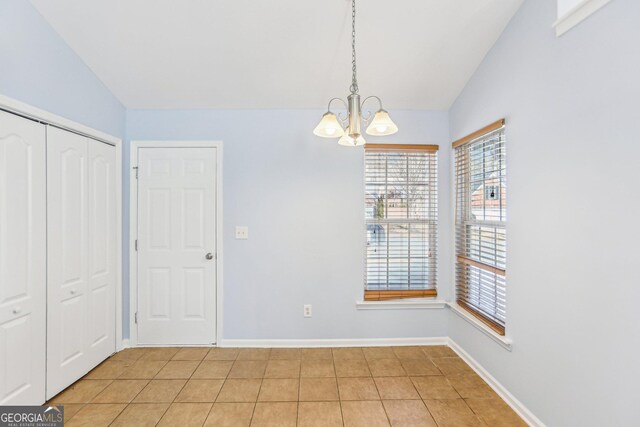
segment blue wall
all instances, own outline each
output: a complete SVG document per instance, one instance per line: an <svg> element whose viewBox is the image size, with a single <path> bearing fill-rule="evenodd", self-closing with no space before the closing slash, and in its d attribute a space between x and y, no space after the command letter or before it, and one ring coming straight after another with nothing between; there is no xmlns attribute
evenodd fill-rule
<svg viewBox="0 0 640 427"><path fill-rule="evenodd" d="M224 308L224 339L310 339L335 338L437 337L446 335L446 310L356 311L355 301L363 298L364 258L364 169L363 150L339 146L336 141L315 137L311 132L324 111L318 110L237 110L143 111L129 110L127 114L127 140L224 140L223 170ZM400 129L397 134L377 141L430 144L440 144L446 151L449 139L447 112L391 111ZM449 163L446 156L440 164L441 228L440 249L446 253L449 243L446 237L450 217L448 190ZM442 256L440 281L444 295L450 283L448 257ZM249 240L234 240L235 225L249 225ZM303 319L303 304L313 304L313 318ZM128 295L128 282L123 292ZM124 186L128 190L128 175ZM128 204L124 214L128 218ZM126 171L131 170L127 160Z"/></svg>
<svg viewBox="0 0 640 427"><path fill-rule="evenodd" d="M356 311L355 301L362 298L364 266L363 193L363 151L337 146L336 142L315 138L311 132L323 110L251 110L127 111L28 1L0 0L0 93L124 139L211 139L224 141L224 230L225 338L345 338L445 336L445 310L421 311ZM447 112L393 111L402 132L385 141L409 143L441 144L447 154L448 123ZM128 257L129 148L125 144L124 151L124 306L124 337L129 336ZM446 160L440 163L442 180L440 186L442 216L440 249L445 253L449 243L447 239L448 201L447 195L449 164ZM449 277L448 259L444 257L440 272L441 293L446 296ZM234 225L249 225L251 239L237 242L233 236ZM302 304L314 304L314 318L302 319Z"/></svg>
<svg viewBox="0 0 640 427"><path fill-rule="evenodd" d="M122 105L54 30L50 26L28 1L0 0L0 94L5 95L118 137L124 138L125 109Z"/></svg>
<svg viewBox="0 0 640 427"><path fill-rule="evenodd" d="M385 142L440 144L439 167L439 292L444 299L452 298L453 249L450 141L501 117L507 117L509 188L508 334L513 340L513 351L509 353L464 321L444 310L356 311L355 301L361 298L364 267L363 188L363 153L311 135L322 110L249 110L127 111L27 1L0 0L0 93L128 140L167 139L211 139L224 141L224 337L240 339L369 338L450 336L547 425L635 425L640 417L635 379L640 377L640 365L636 360L640 344L638 249L640 200L630 187L640 181L638 100L640 96L640 58L638 54L640 3L635 0L616 0L558 39L551 28L556 16L556 0L526 0L449 112L391 111L402 131ZM128 337L128 229L129 149L125 144L124 185L124 296L124 335ZM234 239L234 225L249 225L250 239L242 242ZM302 304L314 305L314 317L302 318Z"/></svg>
<svg viewBox="0 0 640 427"><path fill-rule="evenodd" d="M639 426L640 414L637 385L640 374L638 355L640 348L640 272L638 265L640 230L635 224L640 216L639 171L640 100L640 3L636 0L614 0L558 39L552 27L556 14L556 0L529 0L524 3L449 112L453 140L502 117L506 117L508 199L507 334L513 339L513 352L506 351L463 320L451 314L448 334L548 426Z"/></svg>

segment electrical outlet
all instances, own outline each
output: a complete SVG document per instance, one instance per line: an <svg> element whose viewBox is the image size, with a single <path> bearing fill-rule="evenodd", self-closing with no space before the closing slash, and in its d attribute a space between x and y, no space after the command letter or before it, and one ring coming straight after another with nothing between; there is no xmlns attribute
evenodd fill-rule
<svg viewBox="0 0 640 427"><path fill-rule="evenodd" d="M308 318L312 317L312 306L310 305L304 305L304 317Z"/></svg>
<svg viewBox="0 0 640 427"><path fill-rule="evenodd" d="M235 238L237 239L244 240L248 239L248 235L249 231L247 226L236 226L235 231Z"/></svg>

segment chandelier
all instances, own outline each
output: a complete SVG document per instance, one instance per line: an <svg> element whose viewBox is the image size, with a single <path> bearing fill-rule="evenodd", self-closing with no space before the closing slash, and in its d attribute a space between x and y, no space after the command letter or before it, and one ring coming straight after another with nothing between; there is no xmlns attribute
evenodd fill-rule
<svg viewBox="0 0 640 427"><path fill-rule="evenodd" d="M383 107L380 98L376 96L368 96L361 103L359 93L356 73L355 24L356 11L355 0L352 0L352 32L351 36L352 58L352 81L346 103L342 98L332 98L328 104L328 111L323 115L321 120L313 132L316 136L327 138L339 138L338 144L346 146L360 146L366 144L361 132L361 127L368 126L365 133L375 136L382 136L394 134L399 130ZM362 115L363 106L370 99L377 99L379 108L374 116L369 110L366 115ZM347 117L343 118L341 114L337 115L331 111L332 101L341 101L347 111Z"/></svg>

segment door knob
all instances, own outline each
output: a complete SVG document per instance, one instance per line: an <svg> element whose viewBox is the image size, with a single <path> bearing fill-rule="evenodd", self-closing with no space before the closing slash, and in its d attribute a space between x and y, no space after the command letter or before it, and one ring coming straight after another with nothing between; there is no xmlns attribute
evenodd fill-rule
<svg viewBox="0 0 640 427"><path fill-rule="evenodd" d="M207 253L206 255L206 259L208 260L212 260L213 258L213 254L211 253Z"/></svg>

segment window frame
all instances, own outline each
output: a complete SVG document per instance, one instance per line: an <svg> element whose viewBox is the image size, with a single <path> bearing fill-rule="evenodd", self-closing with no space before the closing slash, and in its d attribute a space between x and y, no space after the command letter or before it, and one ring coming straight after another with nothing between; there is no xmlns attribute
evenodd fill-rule
<svg viewBox="0 0 640 427"><path fill-rule="evenodd" d="M452 143L454 162L455 204L455 274L456 280L455 293L457 305L472 315L493 331L502 336L506 334L506 280L507 240L506 219L494 220L476 220L471 217L472 185L468 173L471 168L471 158L469 154L473 143L477 143L497 132L501 132L501 149L507 146L504 137L505 119L501 119L463 138ZM471 226L479 228L478 233L482 233L481 227L493 228L496 257L493 263L480 261L469 256L470 246L467 229ZM470 291L480 293L480 289L486 286L487 280L493 278L493 286L492 291L496 296L496 301L492 313L482 310L479 304L474 305L467 302ZM498 183L499 193L496 199L486 199L486 188L483 188L483 203L490 201L500 200L500 207L502 211L504 196L504 211L507 209L505 187L501 187L506 180L506 152L500 152L503 157L505 175L500 174ZM504 290L504 321L499 323L497 299L500 290ZM501 240L504 245L504 262L499 265L497 255L497 245ZM469 278L475 274L479 282L472 287L478 290L473 291ZM463 165L460 164L459 156L466 156ZM480 248L482 238L477 239L477 244ZM502 239L498 238L499 230L502 235ZM462 167L466 169L462 172L458 169ZM457 150L468 150L466 153Z"/></svg>
<svg viewBox="0 0 640 427"><path fill-rule="evenodd" d="M364 183L365 187L363 192L366 210L367 190L367 153L397 153L402 154L419 152L427 154L428 167L434 168L427 178L427 191L424 196L425 203L432 199L434 207L433 216L425 219L397 219L371 220L364 211L365 245L364 295L364 301L381 301L411 298L433 298L437 296L437 255L438 201L438 145L398 144L365 144L364 166L365 172ZM369 258L367 249L369 229L369 225L384 223L391 224L399 222L413 224L428 224L431 231L427 232L428 250L433 258L429 263L432 267L432 283L425 289L368 289L369 281L369 275L368 262ZM388 182L387 176L385 177L385 186ZM432 212L427 208L427 216ZM410 255L407 262L411 263ZM385 211L388 206L385 204Z"/></svg>

